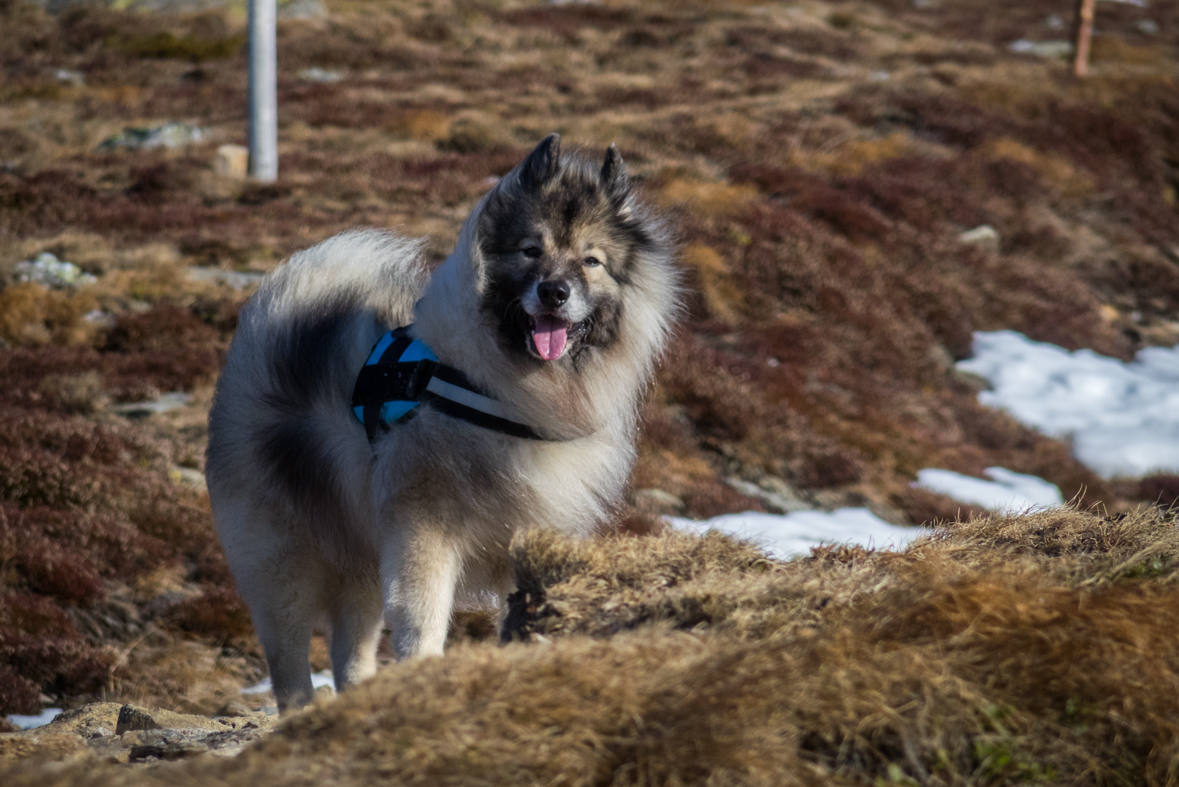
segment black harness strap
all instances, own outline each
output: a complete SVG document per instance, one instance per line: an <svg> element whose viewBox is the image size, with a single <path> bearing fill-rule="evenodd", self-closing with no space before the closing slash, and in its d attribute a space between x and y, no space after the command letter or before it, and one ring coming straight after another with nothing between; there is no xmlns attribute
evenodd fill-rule
<svg viewBox="0 0 1179 787"><path fill-rule="evenodd" d="M418 405L424 403L444 414L495 431L515 437L536 440L548 440L530 426L502 417L503 409L496 400L470 381L460 370L440 363L428 347L411 336L410 326L404 326L388 333L380 339L358 374L352 400L353 411L364 425L369 441L374 441L379 431L389 431L392 423L404 423L414 417ZM377 354L382 344L388 344L382 353Z"/></svg>

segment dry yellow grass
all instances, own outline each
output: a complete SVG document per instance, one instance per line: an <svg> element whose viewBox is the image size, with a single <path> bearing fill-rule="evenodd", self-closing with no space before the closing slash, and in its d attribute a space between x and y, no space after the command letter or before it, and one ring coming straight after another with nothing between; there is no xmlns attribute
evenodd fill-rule
<svg viewBox="0 0 1179 787"><path fill-rule="evenodd" d="M684 207L690 213L697 218L708 221L719 220L731 216L756 199L757 195L756 190L748 186L719 182L710 182L684 177L670 179L663 187L658 197L668 205Z"/></svg>
<svg viewBox="0 0 1179 787"><path fill-rule="evenodd" d="M532 644L462 646L439 658L399 664L343 696L293 717L272 737L230 762L200 762L139 772L111 768L30 766L3 774L8 785L173 784L571 784L1015 784L1019 783L1170 784L1179 765L1179 529L1156 514L1138 513L1118 520L1067 510L1020 517L983 519L939 532L899 554L828 548L787 564L768 561L756 549L721 536L616 537L576 543L538 532L518 541L513 550L525 592L513 602L514 625Z"/></svg>
<svg viewBox="0 0 1179 787"><path fill-rule="evenodd" d="M724 259L715 249L703 244L695 243L684 248L681 253L681 260L685 267L694 273L696 278L695 285L703 298L709 314L727 323L733 323L739 318L744 307L744 294L732 275L731 271Z"/></svg>
<svg viewBox="0 0 1179 787"><path fill-rule="evenodd" d="M88 292L70 293L55 291L36 283L26 282L12 285L0 291L0 340L16 345L37 344L75 344L88 342L95 332L94 326L84 320L84 315L97 307L97 300Z"/></svg>
<svg viewBox="0 0 1179 787"><path fill-rule="evenodd" d="M1094 193L1095 187L1092 179L1069 163L1067 159L1061 156L1034 150L1010 138L1000 138L987 143L981 151L983 156L991 160L1007 160L1026 165L1057 187L1064 196L1071 198L1083 197Z"/></svg>

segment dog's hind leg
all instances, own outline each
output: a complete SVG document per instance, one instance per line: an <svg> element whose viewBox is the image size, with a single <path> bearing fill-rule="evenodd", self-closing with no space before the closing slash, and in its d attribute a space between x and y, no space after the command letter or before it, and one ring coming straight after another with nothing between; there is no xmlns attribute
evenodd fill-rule
<svg viewBox="0 0 1179 787"><path fill-rule="evenodd" d="M300 707L310 702L313 697L309 663L310 642L314 622L319 612L319 606L308 591L306 580L287 576L286 585L279 593L251 593L248 583L239 582L239 588L250 607L254 626L265 653L273 689L280 712Z"/></svg>
<svg viewBox="0 0 1179 787"><path fill-rule="evenodd" d="M457 543L443 532L430 528L401 528L382 545L381 574L386 593L386 614L392 629L393 646L398 658L442 654L447 635L463 559Z"/></svg>
<svg viewBox="0 0 1179 787"><path fill-rule="evenodd" d="M383 624L382 601L379 585L374 581L349 583L338 595L336 600L329 610L331 625L330 653L337 692L372 676L376 671L376 653Z"/></svg>
<svg viewBox="0 0 1179 787"><path fill-rule="evenodd" d="M274 535L273 525L259 516L252 531L240 527L231 538L232 548L226 550L239 592L249 606L255 629L264 650L276 699L280 712L300 707L310 702L313 696L309 662L310 644L313 626L323 613L324 567L312 551L297 544L283 544Z"/></svg>

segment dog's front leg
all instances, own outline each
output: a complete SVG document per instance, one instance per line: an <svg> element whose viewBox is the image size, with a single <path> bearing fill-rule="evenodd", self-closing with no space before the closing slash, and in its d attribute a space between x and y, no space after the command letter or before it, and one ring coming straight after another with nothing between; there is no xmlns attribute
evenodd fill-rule
<svg viewBox="0 0 1179 787"><path fill-rule="evenodd" d="M456 541L439 528L399 525L384 541L381 558L381 571L385 594L386 619L392 629L392 642L398 658L442 654L448 631L462 560Z"/></svg>

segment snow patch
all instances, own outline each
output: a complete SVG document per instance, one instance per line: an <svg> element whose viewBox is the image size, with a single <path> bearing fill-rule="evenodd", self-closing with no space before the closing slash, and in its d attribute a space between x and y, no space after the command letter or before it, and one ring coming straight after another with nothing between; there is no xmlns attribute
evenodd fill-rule
<svg viewBox="0 0 1179 787"><path fill-rule="evenodd" d="M329 686L334 687L334 678L331 670L323 670L323 671L311 674L312 688L317 690L325 686ZM267 677L259 683L241 690L240 694L262 694L273 691L272 686L271 679Z"/></svg>
<svg viewBox="0 0 1179 787"><path fill-rule="evenodd" d="M6 721L19 730L27 730L47 725L64 711L60 708L46 708L40 714L34 715L28 715L12 714L5 717Z"/></svg>
<svg viewBox="0 0 1179 787"><path fill-rule="evenodd" d="M1064 502L1059 487L1036 476L1017 473L1001 467L991 467L984 471L989 481L941 469L924 469L918 472L916 481L913 486L942 494L962 502L1005 513L1018 513L1029 510L1062 506Z"/></svg>
<svg viewBox="0 0 1179 787"><path fill-rule="evenodd" d="M974 357L959 363L957 368L984 377L994 389L979 393L980 403L1005 410L1019 421L1054 437L1073 439L1075 457L1105 478L1139 477L1158 472L1179 472L1179 348L1148 348L1141 351L1133 362L1127 363L1086 350L1071 352L1053 345L1031 341L1015 331L1000 331L974 334Z"/></svg>
<svg viewBox="0 0 1179 787"><path fill-rule="evenodd" d="M704 521L673 517L666 519L679 530L701 534L711 530L725 532L758 544L775 558L784 559L809 554L810 548L824 544L844 544L883 549L902 549L915 539L929 533L925 528L895 526L880 519L865 508L843 508L830 512L811 510L779 515L757 512L723 515Z"/></svg>

